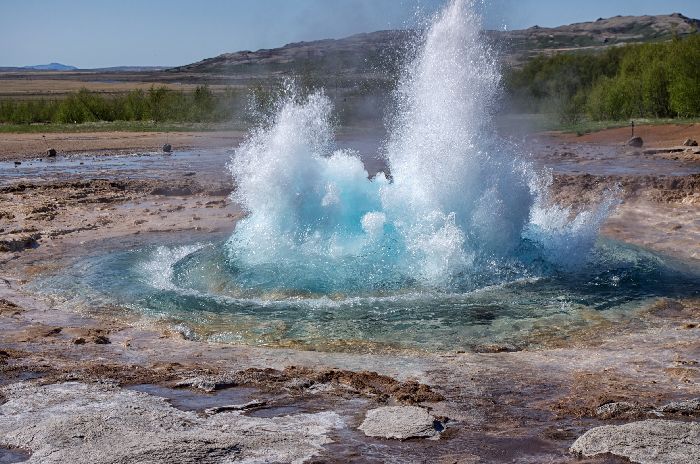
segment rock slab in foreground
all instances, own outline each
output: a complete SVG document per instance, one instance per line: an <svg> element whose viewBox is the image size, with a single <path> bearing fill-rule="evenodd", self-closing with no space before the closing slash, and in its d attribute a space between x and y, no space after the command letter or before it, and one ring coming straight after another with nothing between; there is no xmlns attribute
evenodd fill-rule
<svg viewBox="0 0 700 464"><path fill-rule="evenodd" d="M244 416L238 413L222 413L204 418L195 412L178 410L170 405L165 399L138 392L102 385L73 382L41 386L24 382L3 387L0 391L7 399L0 407L0 445L32 450L28 463L56 464L61 463L84 464L171 463L217 463L238 461L259 462L303 462L318 453L323 445L330 442L327 433L343 424L338 415L332 412L295 415L265 419Z"/></svg>
<svg viewBox="0 0 700 464"><path fill-rule="evenodd" d="M572 453L590 457L607 453L626 458L635 463L644 464L686 464L700 461L700 423L663 420L645 420L617 426L601 426L590 430L576 440L570 449Z"/></svg>
<svg viewBox="0 0 700 464"><path fill-rule="evenodd" d="M398 439L402 440L410 438L428 438L436 436L439 432L436 426L437 420L423 408L412 406L393 406L389 407L381 407L368 411L363 422L359 427L367 436Z"/></svg>

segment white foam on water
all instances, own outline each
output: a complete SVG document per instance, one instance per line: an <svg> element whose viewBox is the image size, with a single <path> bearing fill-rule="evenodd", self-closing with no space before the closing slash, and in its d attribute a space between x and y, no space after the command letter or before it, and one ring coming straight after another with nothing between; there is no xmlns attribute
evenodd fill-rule
<svg viewBox="0 0 700 464"><path fill-rule="evenodd" d="M174 266L181 260L204 247L204 245L198 244L181 246L174 247L160 246L155 249L147 259L139 263L137 271L143 281L155 289L179 291L183 290L173 282L174 270Z"/></svg>

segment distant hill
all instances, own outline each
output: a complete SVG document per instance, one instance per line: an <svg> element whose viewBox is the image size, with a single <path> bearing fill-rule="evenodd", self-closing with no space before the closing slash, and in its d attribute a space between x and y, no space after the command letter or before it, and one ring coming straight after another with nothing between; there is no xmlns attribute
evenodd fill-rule
<svg viewBox="0 0 700 464"><path fill-rule="evenodd" d="M172 68L168 66L113 66L115 67L96 68L84 69L80 69L81 71L94 72L153 72L166 70Z"/></svg>
<svg viewBox="0 0 700 464"><path fill-rule="evenodd" d="M0 72L47 71L59 72L66 71L73 71L89 73L94 72L113 72L117 73L126 72L156 72L172 68L168 66L119 66L100 68L79 68L58 63L51 63L44 65L27 66L21 67L0 67Z"/></svg>
<svg viewBox="0 0 700 464"><path fill-rule="evenodd" d="M188 65L172 68L171 72L257 75L262 77L276 74L301 73L365 74L375 71L388 60L401 56L402 46L413 32L402 30L388 30L354 35L343 39L332 39L292 43L279 48L227 53ZM485 35L502 51L507 62L517 65L534 55L599 49L622 44L669 40L675 35L682 36L697 33L700 28L700 20L690 18L678 13L669 15L649 16L621 16L551 28L535 26L524 30L504 31L485 31Z"/></svg>
<svg viewBox="0 0 700 464"><path fill-rule="evenodd" d="M403 30L388 30L369 33L363 33L344 38L291 43L279 48L254 51L241 51L233 53L227 53L192 64L171 69L175 72L216 73L229 73L264 74L275 73L314 71L332 71L341 70L345 72L370 71L398 51L405 43L412 32Z"/></svg>
<svg viewBox="0 0 700 464"><path fill-rule="evenodd" d="M79 69L73 66L66 65L59 63L52 63L48 64L29 66L25 66L18 69L26 70L49 71L71 71Z"/></svg>
<svg viewBox="0 0 700 464"><path fill-rule="evenodd" d="M527 29L508 32L502 34L507 41L511 55L520 55L528 56L540 53L552 53L590 49L598 49L622 44L639 43L668 40L675 36L684 36L697 33L700 28L700 20L689 18L679 13L669 15L647 16L618 16L606 19L600 18L593 22L578 23L554 28L546 28L535 26ZM499 35L495 31L490 34Z"/></svg>

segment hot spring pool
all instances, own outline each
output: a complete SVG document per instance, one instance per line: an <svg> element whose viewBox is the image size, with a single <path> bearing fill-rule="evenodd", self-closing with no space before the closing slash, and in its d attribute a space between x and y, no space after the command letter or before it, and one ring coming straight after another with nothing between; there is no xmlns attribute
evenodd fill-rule
<svg viewBox="0 0 700 464"><path fill-rule="evenodd" d="M578 269L566 272L510 270L509 274L478 282L470 280L448 288L433 288L417 283L388 281L386 286L363 290L351 285L345 291L338 289L331 293L291 286L304 283L290 281L286 288L279 285L285 276L240 271L227 255L221 242L180 246L154 246L96 256L78 262L58 275L43 278L32 284L36 289L64 300L66 306L99 312L102 307L120 307L144 316L148 320L165 322L193 339L229 343L334 350L363 350L404 348L434 351L451 350L469 350L484 344L510 344L517 347L536 346L553 338L563 338L604 319L615 321L635 316L638 309L657 297L682 298L700 296L700 269L617 241L599 240L588 261Z"/></svg>
<svg viewBox="0 0 700 464"><path fill-rule="evenodd" d="M88 258L57 276L45 278L33 284L44 292L62 297L67 305L94 308L118 306L176 326L190 338L235 343L329 349L416 348L430 350L468 349L483 343L538 344L550 337L561 337L606 319L627 318L655 297L695 297L700 293L700 270L632 246L599 239L599 229L620 200L614 188L596 203L581 209L556 204L548 197L553 174L536 167L528 153L495 133L493 119L503 86L497 55L483 38L481 19L472 2L454 1L441 11L408 51L387 118L388 137L378 153L389 171L370 176L356 151L338 146L332 100L320 89L304 93L288 82L273 108L235 151L228 166L236 186L232 198L249 214L238 222L232 236L224 242L142 248Z"/></svg>

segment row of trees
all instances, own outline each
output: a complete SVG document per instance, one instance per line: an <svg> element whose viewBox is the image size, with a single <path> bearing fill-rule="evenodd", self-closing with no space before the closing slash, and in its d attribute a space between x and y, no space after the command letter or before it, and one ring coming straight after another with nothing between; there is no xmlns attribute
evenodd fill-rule
<svg viewBox="0 0 700 464"><path fill-rule="evenodd" d="M233 89L216 95L206 86L200 86L190 93L170 90L165 87L152 87L149 91L136 90L116 95L105 95L83 89L59 100L8 100L0 101L0 122L18 124L43 123L79 123L101 121L209 122L226 120L231 117L240 96Z"/></svg>
<svg viewBox="0 0 700 464"><path fill-rule="evenodd" d="M675 39L669 42L634 45L610 49L600 54L564 54L533 59L521 69L512 71L507 75L506 84L516 108L530 111L533 107L539 112L557 114L563 123L573 123L584 117L594 120L622 120L632 118L700 117L700 36L696 35L682 39Z"/></svg>
<svg viewBox="0 0 700 464"><path fill-rule="evenodd" d="M575 123L584 118L595 120L620 120L636 118L700 117L700 35L694 35L687 38L658 43L612 47L601 53L575 53L536 57L520 68L506 73L506 84L515 110L557 114L562 123ZM275 96L275 86L258 85L244 92L228 91L215 94L206 86L197 87L193 92L172 91L165 87L153 87L148 91L137 90L115 95L106 95L83 89L60 100L0 100L0 123L28 124L33 123L79 123L101 121L209 122L231 120L237 112L243 114L250 95L258 110L270 109ZM331 82L322 82L302 76L297 85L306 90ZM359 93L386 93L387 89L371 86ZM346 90L353 89L346 81L340 84Z"/></svg>

